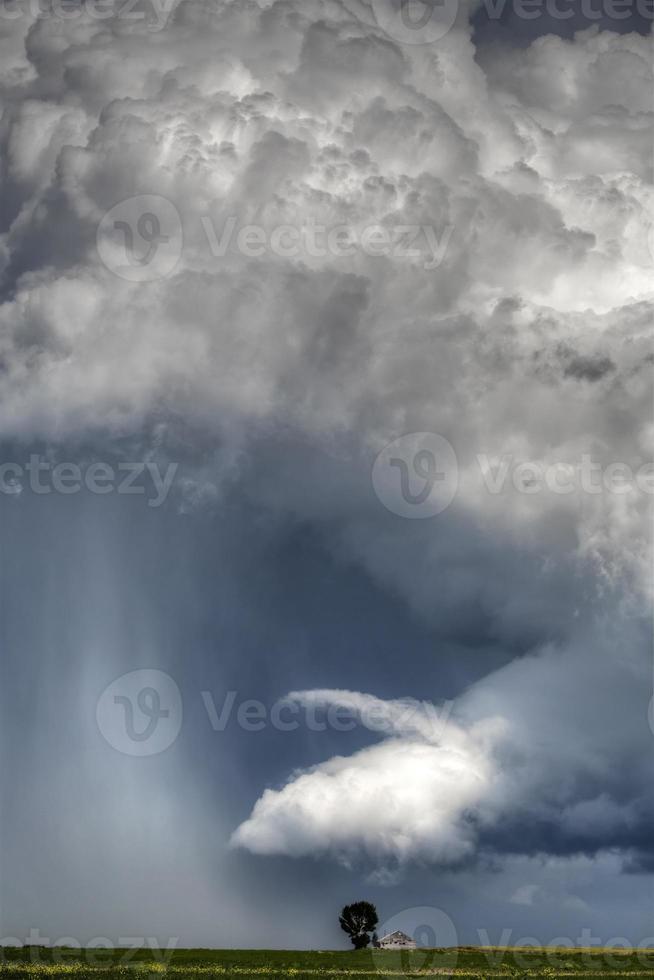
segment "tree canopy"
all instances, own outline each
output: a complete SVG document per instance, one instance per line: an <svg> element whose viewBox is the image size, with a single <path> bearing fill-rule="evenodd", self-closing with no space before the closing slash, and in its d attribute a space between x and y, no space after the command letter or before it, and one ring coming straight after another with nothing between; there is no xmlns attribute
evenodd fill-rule
<svg viewBox="0 0 654 980"><path fill-rule="evenodd" d="M379 922L376 907L371 903L364 900L344 906L339 916L339 922L341 927L349 936L355 948L360 949L366 948L370 942L370 933L374 931Z"/></svg>

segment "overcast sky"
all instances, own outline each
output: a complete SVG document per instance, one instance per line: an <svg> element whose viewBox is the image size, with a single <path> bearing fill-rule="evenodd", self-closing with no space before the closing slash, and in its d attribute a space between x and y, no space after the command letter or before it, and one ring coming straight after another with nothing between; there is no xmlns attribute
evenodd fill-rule
<svg viewBox="0 0 654 980"><path fill-rule="evenodd" d="M0 10L0 441L0 641L2 645L2 937L140 937L203 946L346 946L336 915L343 903L365 897L377 903L381 922L432 923L441 942L654 940L651 565L652 444L651 13L645 3L497 3L396 7L395 0L200 0L41 7L19 0Z"/></svg>

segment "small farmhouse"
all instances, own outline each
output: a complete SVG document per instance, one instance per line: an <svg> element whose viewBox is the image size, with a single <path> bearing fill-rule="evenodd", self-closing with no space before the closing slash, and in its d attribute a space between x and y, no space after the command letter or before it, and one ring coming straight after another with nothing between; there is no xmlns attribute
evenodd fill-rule
<svg viewBox="0 0 654 980"><path fill-rule="evenodd" d="M379 948L386 949L416 949L416 942L402 931L395 931L379 939Z"/></svg>

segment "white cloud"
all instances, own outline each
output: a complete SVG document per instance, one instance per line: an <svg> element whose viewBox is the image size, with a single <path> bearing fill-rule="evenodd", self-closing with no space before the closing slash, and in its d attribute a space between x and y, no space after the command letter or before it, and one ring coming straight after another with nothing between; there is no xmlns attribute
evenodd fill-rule
<svg viewBox="0 0 654 980"><path fill-rule="evenodd" d="M648 824L652 798L645 776L651 767L645 717L647 698L640 695L651 680L651 667L633 635L619 637L630 644L616 658L610 629L605 637L587 635L564 650L546 647L537 655L517 660L473 685L457 703L451 716L432 715L422 706L399 701L384 702L351 691L307 691L288 696L304 706L339 706L363 719L377 718L383 741L346 758L338 756L292 776L282 789L265 791L231 841L258 854L329 855L349 865L371 863L375 868L400 868L412 861L429 861L443 866L456 865L487 852L522 854L597 852L607 848L628 851L630 838L639 839ZM532 905L535 893L521 888L510 901ZM619 731L606 723L610 717L621 718ZM630 767L628 778L623 768L628 758Z"/></svg>
<svg viewBox="0 0 654 980"><path fill-rule="evenodd" d="M348 758L336 757L293 779L280 792L266 791L249 818L234 834L232 842L260 854L318 855L327 851L349 865L364 857L378 863L392 860L401 864L417 855L444 864L455 864L474 853L475 832L461 820L461 814L478 804L488 791L494 772L487 747L495 735L495 725L488 723L466 732L454 723L436 724L420 710L408 713L406 702L387 702L351 692L303 692L289 697L304 705L335 705L374 716L387 730L387 738L379 745L365 749Z"/></svg>

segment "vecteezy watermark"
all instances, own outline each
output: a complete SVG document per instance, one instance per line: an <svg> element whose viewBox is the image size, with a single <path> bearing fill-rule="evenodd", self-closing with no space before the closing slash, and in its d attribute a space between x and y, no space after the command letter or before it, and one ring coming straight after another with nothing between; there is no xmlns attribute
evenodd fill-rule
<svg viewBox="0 0 654 980"><path fill-rule="evenodd" d="M489 19L499 20L507 8L521 20L537 20L544 17L557 21L566 21L576 16L591 23L602 20L613 21L624 21L631 17L636 17L648 20L654 19L654 0L482 0L482 6Z"/></svg>
<svg viewBox="0 0 654 980"><path fill-rule="evenodd" d="M448 701L439 707L432 703L408 698L394 705L392 714L384 703L372 698L359 704L313 702L291 697L279 699L269 706L260 700L251 698L240 699L237 691L228 691L219 701L207 690L200 693L213 732L224 732L233 720L245 732L261 732L270 728L280 732L292 732L302 729L315 733L330 731L348 733L359 727L380 735L401 731L418 730L436 740L441 737L449 721L454 702Z"/></svg>
<svg viewBox="0 0 654 980"><path fill-rule="evenodd" d="M485 489L492 495L499 495L509 487L521 494L530 495L548 492L561 496L581 493L596 496L604 493L620 495L638 492L654 496L654 462L644 462L635 468L623 461L599 462L590 454L582 454L576 462L548 462L516 459L513 454L507 453L495 458L481 453L476 458Z"/></svg>
<svg viewBox="0 0 654 980"><path fill-rule="evenodd" d="M176 740L181 730L183 715L182 698L177 684L166 672L154 669L139 669L122 675L106 687L99 698L96 708L96 719L98 727L105 740L115 749L125 755L142 757L158 754L169 748Z"/></svg>
<svg viewBox="0 0 654 980"><path fill-rule="evenodd" d="M149 954L151 962L162 968L168 965L179 942L179 937L168 938L164 946L156 937L134 936L120 936L116 943L104 936L94 937L83 942L72 936L63 936L53 940L48 936L42 934L38 928L31 928L26 936L22 938L11 936L0 937L0 964L16 962L11 953L15 949L26 950L30 964L42 965L51 964L60 965L70 960L81 961L89 967L125 967L134 964L136 958L146 967L149 961L144 959L143 953ZM20 961L24 961L24 952Z"/></svg>
<svg viewBox="0 0 654 980"><path fill-rule="evenodd" d="M223 258L231 248L247 257L256 258L268 253L283 258L323 259L328 258L351 258L359 252L371 258L385 257L417 261L427 272L438 268L443 260L454 229L453 225L445 225L441 230L429 225L391 225L376 223L360 227L345 223L329 226L312 221L307 221L298 225L281 224L269 229L259 225L240 225L237 217L233 215L228 217L221 229L217 229L209 216L202 216L201 221L212 255L217 258Z"/></svg>
<svg viewBox="0 0 654 980"><path fill-rule="evenodd" d="M155 462L120 462L115 467L107 463L97 461L84 466L71 462L53 462L33 453L24 465L15 461L0 463L0 494L17 496L28 490L37 495L47 495L51 494L74 495L85 489L95 495L118 494L147 496L148 507L157 508L164 504L171 489L178 467L177 463L169 463L165 469Z"/></svg>
<svg viewBox="0 0 654 980"><path fill-rule="evenodd" d="M346 734L360 727L381 737L398 732L418 732L435 742L442 738L448 725L454 702L446 701L440 705L411 698L396 699L391 706L375 698L330 700L315 700L300 693L286 696L268 704L258 699L240 696L234 689L217 696L204 689L195 705L198 710L201 704L212 731L223 733L233 724L248 734L271 730L288 734L302 729L314 733L334 732ZM101 734L111 746L126 755L139 756L159 754L172 745L180 733L183 719L182 700L178 685L168 673L157 669L140 669L121 675L103 690L96 704L96 720Z"/></svg>
<svg viewBox="0 0 654 980"><path fill-rule="evenodd" d="M181 257L183 246L183 233L180 215L174 204L160 195L143 194L129 198L118 203L102 217L97 229L96 242L98 253L104 265L113 273L123 279L137 283L150 282L167 277L174 271Z"/></svg>
<svg viewBox="0 0 654 980"><path fill-rule="evenodd" d="M554 21L567 21L574 17L585 20L591 25L599 21L623 22L630 18L654 21L654 0L482 0L480 9L490 21L499 21L508 10L519 19L529 21L545 17ZM376 22L383 32L391 39L406 45L431 44L444 38L455 24L460 6L460 0L372 0L372 7Z"/></svg>
<svg viewBox="0 0 654 980"><path fill-rule="evenodd" d="M520 459L509 452L499 455L477 454L470 470L466 474L469 489L476 484L492 497L511 492L522 495L551 494L558 496L581 495L596 496L606 494L618 496L632 494L654 495L654 463L650 461L633 466L623 461L600 462L589 453L581 454L577 461L546 461ZM372 468L372 483L376 496L388 510L399 516L412 519L431 518L444 511L456 497L459 480L459 464L453 447L444 437L435 433L419 432L405 435L388 444L377 456Z"/></svg>
<svg viewBox="0 0 654 980"><path fill-rule="evenodd" d="M459 0L372 0L373 12L378 25L389 38L404 44L429 44L439 40L447 34L455 23L459 8Z"/></svg>
<svg viewBox="0 0 654 980"><path fill-rule="evenodd" d="M654 965L654 936L647 937L636 944L624 937L612 937L604 939L596 935L589 927L582 927L576 937L558 936L548 940L532 936L517 936L512 928L504 928L494 940L488 929L476 929L479 942L478 950L494 973L503 965L523 971L538 971L544 967L561 970L562 962L568 955L573 954L573 967L583 966L591 971L599 966L621 971L625 970L625 958L633 957L639 966L651 970ZM570 965L566 965L564 971L570 970Z"/></svg>
<svg viewBox="0 0 654 980"><path fill-rule="evenodd" d="M458 936L454 923L447 913L436 907L422 906L403 910L385 921L377 930L377 940L373 944L372 953L374 966L380 973L408 979L424 973L446 973L453 970L456 965L458 956Z"/></svg>
<svg viewBox="0 0 654 980"><path fill-rule="evenodd" d="M372 484L377 497L388 510L399 516L412 519L430 518L442 512L452 503L458 489L458 461L452 445L441 435L429 432L419 432L405 435L388 444L378 455L372 468Z"/></svg>
<svg viewBox="0 0 654 980"><path fill-rule="evenodd" d="M0 20L13 21L27 16L30 20L59 20L68 22L86 18L95 21L114 20L145 23L149 31L154 32L159 31L166 27L173 8L178 0L0 0Z"/></svg>
<svg viewBox="0 0 654 980"><path fill-rule="evenodd" d="M15 949L26 950L30 964L40 965L53 964L59 965L71 960L80 961L91 967L115 966L120 967L133 966L135 958L144 965L148 964L142 954L149 954L152 962L160 968L168 966L179 941L179 937L168 938L164 946L156 937L136 936L119 936L117 942L103 936L94 937L83 942L72 936L63 936L53 940L48 936L42 934L38 928L31 928L26 936L22 938L11 936L0 937L0 964L15 962L14 957L6 955Z"/></svg>
<svg viewBox="0 0 654 980"><path fill-rule="evenodd" d="M365 225L342 223L329 226L310 220L297 224L285 223L269 226L241 223L237 215L229 215L219 227L209 215L200 215L195 230L189 218L189 230L197 232L196 239L213 259L222 260L228 255L239 254L247 258L259 258L268 255L287 260L297 259L309 263L313 260L349 259L359 254L372 258L390 257L394 260L414 262L426 271L433 271L443 263L455 226L446 223L441 229L430 225L372 223ZM121 278L140 283L164 279L175 271L183 251L184 238L180 213L174 204L162 196L143 194L121 201L103 216L97 229L96 242L98 254L105 267Z"/></svg>

